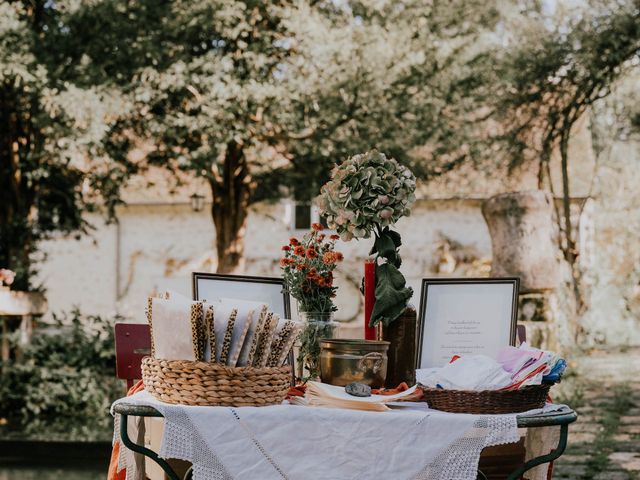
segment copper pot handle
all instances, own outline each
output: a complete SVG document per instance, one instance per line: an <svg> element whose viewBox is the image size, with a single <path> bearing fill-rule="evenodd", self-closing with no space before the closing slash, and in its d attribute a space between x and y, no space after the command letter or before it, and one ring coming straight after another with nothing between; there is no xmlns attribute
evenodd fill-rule
<svg viewBox="0 0 640 480"><path fill-rule="evenodd" d="M365 355L359 360L358 365L358 369L362 371L365 370L366 367L365 362L372 360L374 361L372 370L375 375L381 368L383 363L383 354L379 352L372 352Z"/></svg>

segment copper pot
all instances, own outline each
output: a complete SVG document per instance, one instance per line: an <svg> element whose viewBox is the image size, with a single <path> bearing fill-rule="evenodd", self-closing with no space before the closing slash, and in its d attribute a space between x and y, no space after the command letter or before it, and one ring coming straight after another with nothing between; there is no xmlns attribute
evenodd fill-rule
<svg viewBox="0 0 640 480"><path fill-rule="evenodd" d="M356 339L325 339L320 341L321 352L320 357L320 374L322 382L339 386L344 386L353 382L362 383L377 389L384 386L387 370L387 351L389 347L389 341L375 341Z"/></svg>

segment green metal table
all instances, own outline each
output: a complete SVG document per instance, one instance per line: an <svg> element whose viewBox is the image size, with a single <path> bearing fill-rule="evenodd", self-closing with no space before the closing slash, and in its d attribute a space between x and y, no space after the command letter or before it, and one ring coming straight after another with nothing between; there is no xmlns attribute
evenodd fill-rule
<svg viewBox="0 0 640 480"><path fill-rule="evenodd" d="M517 423L519 428L531 428L555 426L560 426L560 435L558 444L550 453L532 459L520 466L508 476L506 480L518 480L523 473L539 465L553 461L559 458L566 449L568 437L568 426L577 420L577 413L566 406L557 411L532 415L517 415ZM128 435L127 426L127 420L128 416L151 417L162 417L161 413L153 407L124 403L120 403L114 406L114 412L121 415L120 432L122 444L134 452L144 455L158 464L167 475L170 480L180 480L179 476L174 472L170 465L155 452L142 445L134 443ZM479 478L484 478L483 474L479 471Z"/></svg>

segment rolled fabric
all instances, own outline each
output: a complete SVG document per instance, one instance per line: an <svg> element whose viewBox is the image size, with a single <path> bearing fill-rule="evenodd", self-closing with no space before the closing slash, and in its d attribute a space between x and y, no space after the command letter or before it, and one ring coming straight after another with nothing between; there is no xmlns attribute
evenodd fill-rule
<svg viewBox="0 0 640 480"><path fill-rule="evenodd" d="M279 362L284 353L285 358L291 346L287 349L287 346L293 343L289 341L292 337L297 336L296 330L302 330L296 327L298 322L288 319L280 319L274 332L268 359L265 366L273 367L280 366Z"/></svg>
<svg viewBox="0 0 640 480"><path fill-rule="evenodd" d="M293 347L294 343L300 335L303 329L302 323L298 322L293 322L293 327L291 332L286 340L275 365L270 366L280 366L284 364L288 357L289 353Z"/></svg>
<svg viewBox="0 0 640 480"><path fill-rule="evenodd" d="M269 312L266 306L261 310L252 339L251 344L247 359L247 366L254 366L257 354L260 348L260 344L262 336L263 331L266 323L270 320L273 314Z"/></svg>
<svg viewBox="0 0 640 480"><path fill-rule="evenodd" d="M225 364L231 348L231 344L233 336L233 332L235 325L235 319L237 316L237 310L232 303L211 302L213 303L207 304L212 306L214 310L214 318L215 350L216 356L210 360L214 362Z"/></svg>
<svg viewBox="0 0 640 480"><path fill-rule="evenodd" d="M237 310L232 339L232 343L226 364L230 366L246 366L250 349L259 319L260 313L267 306L262 302L257 302L228 298L221 298L218 305L227 306L231 306Z"/></svg>
<svg viewBox="0 0 640 480"><path fill-rule="evenodd" d="M258 344L253 362L253 366L258 367L262 367L266 366L270 351L274 332L280 319L278 315L271 312L268 314L259 337Z"/></svg>

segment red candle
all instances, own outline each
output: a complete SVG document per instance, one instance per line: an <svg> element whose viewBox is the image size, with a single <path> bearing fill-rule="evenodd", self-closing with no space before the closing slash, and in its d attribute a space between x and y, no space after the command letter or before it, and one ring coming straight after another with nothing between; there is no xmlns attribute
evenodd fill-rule
<svg viewBox="0 0 640 480"><path fill-rule="evenodd" d="M366 260L364 267L364 338L367 340L376 340L376 327L370 327L369 324L375 301L375 269L376 263L372 260Z"/></svg>

